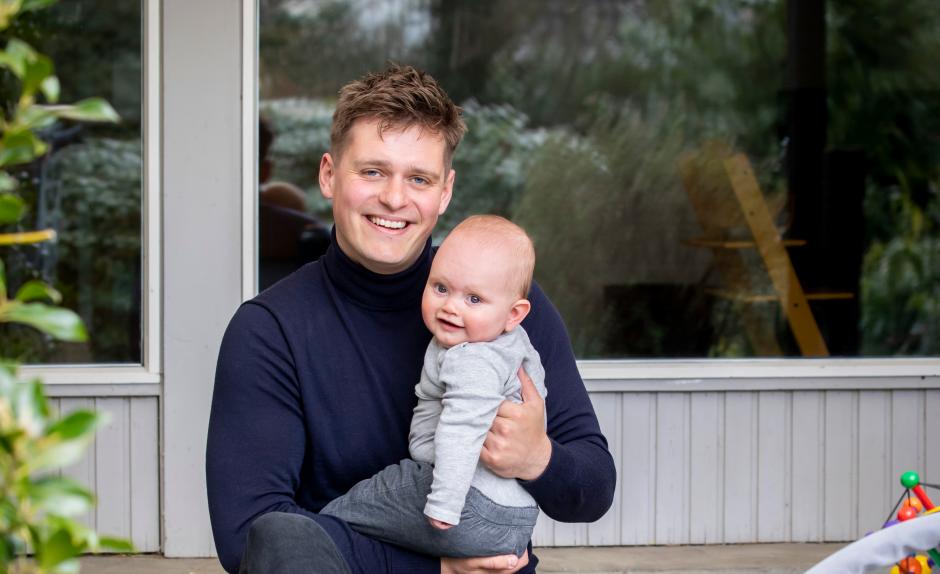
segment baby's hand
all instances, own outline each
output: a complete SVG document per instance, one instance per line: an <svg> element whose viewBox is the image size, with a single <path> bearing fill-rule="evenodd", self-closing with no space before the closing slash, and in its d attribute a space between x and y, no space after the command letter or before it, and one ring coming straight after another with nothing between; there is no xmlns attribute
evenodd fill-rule
<svg viewBox="0 0 940 574"><path fill-rule="evenodd" d="M428 517L427 518L430 524L435 528L441 530L446 530L452 528L454 525L432 518Z"/></svg>

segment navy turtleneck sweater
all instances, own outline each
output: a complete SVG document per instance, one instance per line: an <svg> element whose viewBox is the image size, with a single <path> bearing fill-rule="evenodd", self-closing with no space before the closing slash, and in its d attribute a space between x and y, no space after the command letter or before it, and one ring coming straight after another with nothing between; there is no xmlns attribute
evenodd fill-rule
<svg viewBox="0 0 940 574"><path fill-rule="evenodd" d="M378 275L351 261L338 247L335 239L325 255L239 307L223 338L217 368L207 444L207 485L212 529L221 564L229 572L237 572L248 528L257 517L272 511L299 513L313 518L329 533L355 573L439 572L439 560L362 537L336 518L315 514L328 502L386 466L408 457L408 434L423 357L430 336L421 319L420 301L433 256L430 240L414 266L395 275ZM556 310L536 285L531 294L532 310L523 324L543 361L546 372L548 431L554 450L543 476L523 484L547 515L559 521L592 521L601 517L611 505L615 482L615 467L577 369L564 326ZM534 572L538 560L533 557L524 572Z"/></svg>

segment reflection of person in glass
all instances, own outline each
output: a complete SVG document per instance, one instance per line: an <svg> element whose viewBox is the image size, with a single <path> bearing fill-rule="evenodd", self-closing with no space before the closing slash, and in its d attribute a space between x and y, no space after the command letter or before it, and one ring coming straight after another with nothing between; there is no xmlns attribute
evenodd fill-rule
<svg viewBox="0 0 940 574"><path fill-rule="evenodd" d="M344 86L334 113L330 152L321 159L320 188L333 203L334 240L325 255L240 307L228 327L220 351L207 444L207 486L214 537L222 565L230 572L534 572L537 561L530 552L478 558L438 558L391 545L360 534L343 521L317 512L358 482L409 456L408 432L416 399L414 392L431 335L422 321L421 301L433 258L429 235L450 201L455 175L450 159L465 130L458 109L431 77L409 67L395 67ZM571 522L597 520L612 502L615 479L614 465L581 378L559 314L535 284L529 295L531 310L523 324L544 364L547 401L503 402L483 444L479 460L498 476L516 479L550 518Z"/></svg>
<svg viewBox="0 0 940 574"><path fill-rule="evenodd" d="M291 183L279 181L270 181L273 164L268 155L275 135L264 118L259 121L259 242L260 246L259 269L259 286L262 291L306 263L317 260L326 250L329 244L329 231L319 220L305 212L305 199L303 191Z"/></svg>

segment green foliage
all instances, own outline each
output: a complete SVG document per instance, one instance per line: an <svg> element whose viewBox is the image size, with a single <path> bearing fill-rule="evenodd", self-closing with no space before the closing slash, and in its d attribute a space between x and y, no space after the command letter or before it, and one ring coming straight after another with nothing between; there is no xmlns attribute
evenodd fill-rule
<svg viewBox="0 0 940 574"><path fill-rule="evenodd" d="M106 548L124 551L131 549L126 541L103 538L71 519L93 507L94 498L85 487L71 480L49 474L56 469L76 462L105 417L92 411L77 411L59 419L51 413L40 380L21 381L13 364L0 361L0 572L73 573L79 570L78 555ZM19 79L19 97L7 109L13 110L0 119L0 169L31 162L46 152L47 146L35 131L59 120L86 121L117 121L117 115L108 103L94 98L72 105L53 105L60 92L51 59L38 53L23 41L11 38L0 52L0 65ZM11 300L4 265L0 259L0 323L26 324L56 339L81 342L87 339L85 328L77 313L57 306L62 297L57 290L39 281L27 281ZM17 181L7 173L0 181L0 225L13 225L25 215L24 201L16 195ZM52 3L46 0L1 0L0 5L0 29L6 28L20 12L36 10ZM37 242L56 237L51 230L35 232L0 233L0 245ZM48 103L37 104L38 95Z"/></svg>

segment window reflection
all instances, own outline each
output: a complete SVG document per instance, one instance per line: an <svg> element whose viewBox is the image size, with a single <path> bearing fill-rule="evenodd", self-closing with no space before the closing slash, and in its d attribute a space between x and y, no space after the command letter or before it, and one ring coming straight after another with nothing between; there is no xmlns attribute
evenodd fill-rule
<svg viewBox="0 0 940 574"><path fill-rule="evenodd" d="M71 102L94 96L106 98L121 116L119 125L58 123L40 134L50 145L50 153L14 174L21 180L20 190L29 207L29 215L18 224L22 229L54 228L59 238L55 243L3 248L9 283L14 286L38 277L54 285L63 294L63 305L79 312L89 329L90 340L83 344L55 342L25 327L0 325L0 342L4 355L33 363L139 363L141 359L141 78L141 7L139 2L110 2L103 0L71 0L27 15L10 31L53 59L62 88L60 101ZM0 79L0 97L10 99L9 75Z"/></svg>
<svg viewBox="0 0 940 574"><path fill-rule="evenodd" d="M261 109L283 129L283 142L272 149L276 170L304 190L309 212L328 222L329 208L316 187L317 161L327 147L332 104L342 83L395 59L430 71L464 108L470 131L454 157L458 176L454 198L439 227L437 240L468 213L492 212L513 218L532 234L538 251L537 279L562 312L580 358L940 355L940 199L937 194L940 159L940 16L931 1L757 0L568 2L560 0L263 0L261 4Z"/></svg>

